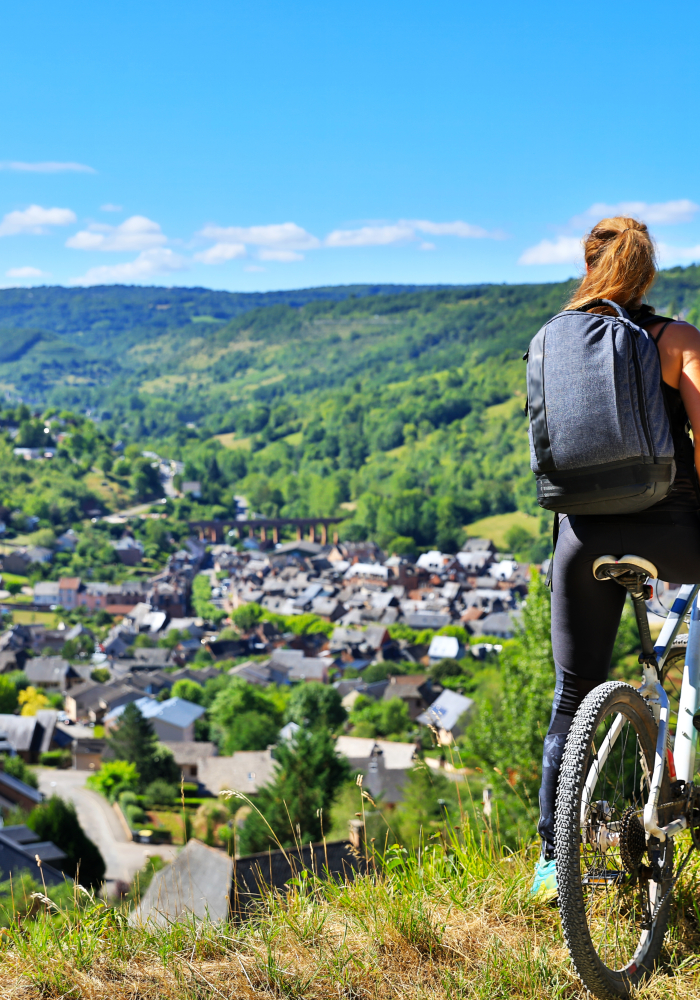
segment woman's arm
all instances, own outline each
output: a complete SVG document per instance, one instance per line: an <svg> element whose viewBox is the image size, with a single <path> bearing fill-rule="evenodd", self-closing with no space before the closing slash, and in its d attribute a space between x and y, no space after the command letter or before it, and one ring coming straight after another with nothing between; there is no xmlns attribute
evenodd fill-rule
<svg viewBox="0 0 700 1000"><path fill-rule="evenodd" d="M696 469L700 472L700 331L690 324L684 323L674 323L672 343L668 346L675 348L674 353L680 354L680 369L678 387L692 428L694 444ZM671 328L667 332L672 333Z"/></svg>

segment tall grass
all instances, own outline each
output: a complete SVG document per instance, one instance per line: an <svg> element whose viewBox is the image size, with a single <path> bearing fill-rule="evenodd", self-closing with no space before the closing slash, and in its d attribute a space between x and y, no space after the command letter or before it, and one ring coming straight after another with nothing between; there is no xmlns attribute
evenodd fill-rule
<svg viewBox="0 0 700 1000"><path fill-rule="evenodd" d="M19 909L0 936L0 996L9 1000L31 998L102 1000L214 1000L218 998L272 997L305 1000L388 998L447 1000L576 998L583 996L568 959L555 908L533 902L528 895L534 855L526 849L509 853L487 827L477 828L465 818L458 827L447 822L437 836L421 838L412 850L395 843L383 850L367 844L368 872L351 883L338 882L307 872L293 880L286 894L268 893L248 920L218 924L194 920L161 928L129 926L125 907L107 905L77 886L64 902L51 902L43 891ZM651 998L700 998L700 864L687 868L678 892L665 964L641 995Z"/></svg>

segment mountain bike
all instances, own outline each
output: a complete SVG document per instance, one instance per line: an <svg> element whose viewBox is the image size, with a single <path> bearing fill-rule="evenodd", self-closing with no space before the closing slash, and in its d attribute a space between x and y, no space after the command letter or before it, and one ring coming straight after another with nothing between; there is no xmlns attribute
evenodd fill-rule
<svg viewBox="0 0 700 1000"><path fill-rule="evenodd" d="M695 848L700 846L700 787L693 782L700 715L700 611L697 598L700 585L684 585L679 590L657 640L651 638L646 602L655 594L657 572L653 563L632 554L621 557L603 556L594 561L593 572L598 580L613 580L625 587L632 599L641 643L642 682L638 689L616 680L599 685L581 703L568 734L558 783L555 828L559 905L565 937L576 971L589 991L601 1000L627 996L651 974L659 957L667 927L674 887ZM685 620L689 632L678 634Z"/></svg>

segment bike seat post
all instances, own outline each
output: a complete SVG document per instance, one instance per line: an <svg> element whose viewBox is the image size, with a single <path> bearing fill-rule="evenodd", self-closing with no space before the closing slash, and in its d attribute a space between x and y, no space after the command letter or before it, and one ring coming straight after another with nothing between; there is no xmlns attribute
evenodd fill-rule
<svg viewBox="0 0 700 1000"><path fill-rule="evenodd" d="M638 577L637 584L634 588L627 586L628 591L632 599L642 650L639 658L642 663L646 662L655 666L657 662L653 641L650 632L648 612L646 604L647 594L645 584Z"/></svg>

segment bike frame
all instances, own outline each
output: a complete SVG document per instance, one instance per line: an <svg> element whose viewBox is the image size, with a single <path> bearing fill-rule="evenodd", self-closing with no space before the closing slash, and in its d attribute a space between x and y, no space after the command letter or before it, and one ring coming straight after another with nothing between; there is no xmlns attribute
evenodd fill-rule
<svg viewBox="0 0 700 1000"><path fill-rule="evenodd" d="M681 587L665 622L655 646L656 666L649 663L643 664L643 682L638 691L650 704L658 725L658 731L653 772L651 778L649 797L644 809L644 826L647 833L662 842L680 832L687 826L687 818L681 817L663 827L658 825L658 808L665 766L675 764L675 778L688 784L692 783L694 773L698 734L693 721L700 706L700 610L697 599L700 584L688 584ZM672 758L668 761L669 698L660 681L665 661L687 613L690 613L689 633L680 698L675 740ZM623 714L618 714L602 744L587 776L581 807L581 824L585 825L597 780L610 752L622 729L625 720Z"/></svg>

